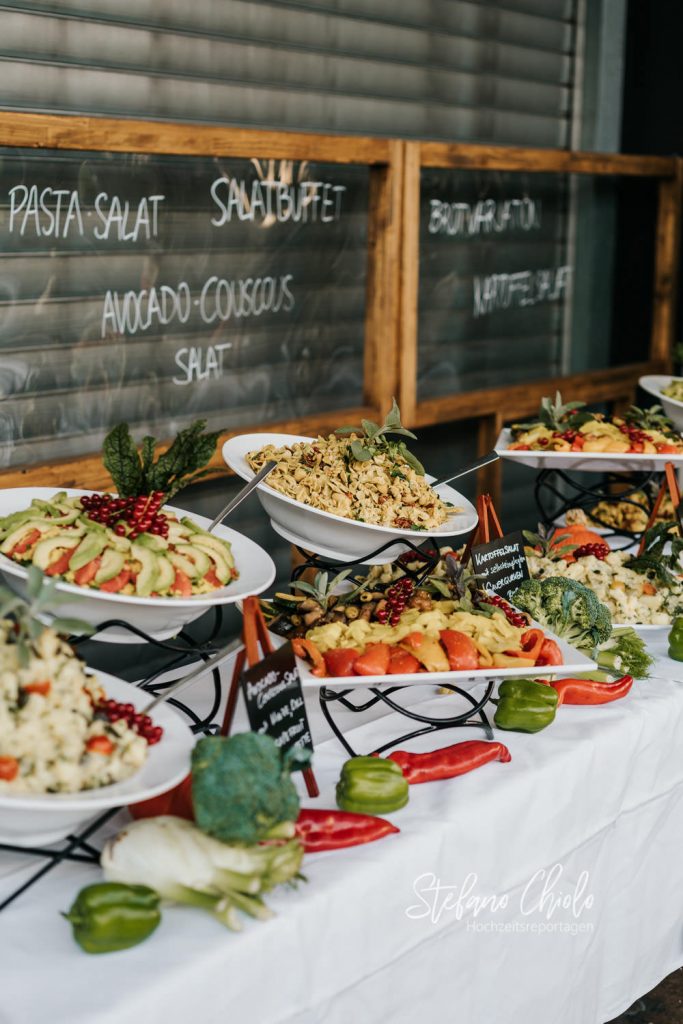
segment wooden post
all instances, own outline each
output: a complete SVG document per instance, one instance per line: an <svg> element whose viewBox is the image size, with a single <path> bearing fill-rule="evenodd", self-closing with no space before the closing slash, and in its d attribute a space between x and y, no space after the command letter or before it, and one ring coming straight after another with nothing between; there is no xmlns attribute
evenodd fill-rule
<svg viewBox="0 0 683 1024"><path fill-rule="evenodd" d="M380 423L390 407L392 398L398 395L398 318L400 278L402 142L391 141L388 163L371 167L368 230L368 270L366 299L364 362L364 401L375 410Z"/></svg>
<svg viewBox="0 0 683 1024"><path fill-rule="evenodd" d="M683 158L675 159L675 177L661 180L658 191L658 205L655 246L654 289L652 328L650 344L650 358L660 366L663 372L671 372L678 282L681 205L681 187L683 179Z"/></svg>
<svg viewBox="0 0 683 1024"><path fill-rule="evenodd" d="M478 471L477 476L477 495L489 494L495 504L500 504L502 487L502 461L500 459ZM478 422L477 455L482 456L492 450L503 426L503 416L500 412L481 418Z"/></svg>
<svg viewBox="0 0 683 1024"><path fill-rule="evenodd" d="M402 227L399 340L400 362L399 402L402 414L402 422L409 426L414 425L417 401L419 271L420 185L420 143L409 142L404 147Z"/></svg>

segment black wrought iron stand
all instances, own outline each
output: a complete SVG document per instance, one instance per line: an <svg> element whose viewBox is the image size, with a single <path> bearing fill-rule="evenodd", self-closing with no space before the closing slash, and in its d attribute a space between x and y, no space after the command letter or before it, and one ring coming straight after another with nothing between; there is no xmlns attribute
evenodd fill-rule
<svg viewBox="0 0 683 1024"><path fill-rule="evenodd" d="M611 473L593 474L596 483L589 485L579 482L574 476L562 470L554 469L544 469L537 474L534 487L534 495L541 519L545 525L550 525L573 508L588 510L601 502L625 502L648 513L650 509L631 497L638 492L646 490L653 482L658 490L662 474L656 471L625 474ZM610 531L609 538L625 538L622 547L629 546L641 534L624 530L613 530L609 524L601 522L599 518L591 516L592 521ZM615 490L615 484L619 484L619 490Z"/></svg>
<svg viewBox="0 0 683 1024"><path fill-rule="evenodd" d="M69 637L70 644L76 648L85 641L112 628L123 629L138 637L142 641L168 653L169 657L156 671L135 685L155 696L174 684L176 678L156 683L161 675L199 659L206 661L220 649L215 643L223 621L222 606L213 609L214 621L209 637L200 644L182 630L173 640L164 641L153 638L135 626L120 620L108 620L97 627L92 635ZM84 829L49 847L28 847L0 842L0 851L41 858L47 861L31 876L0 902L0 912L7 907L55 867L65 861L72 861L95 864L99 863L100 852L89 840L122 808L118 806L106 811L88 824ZM215 668L211 674L213 685L213 698L210 710L206 715L199 715L188 705L174 698L167 701L190 719L192 733L211 734L219 730L219 723L215 720L219 710L222 696L220 670Z"/></svg>
<svg viewBox="0 0 683 1024"><path fill-rule="evenodd" d="M402 717L422 725L374 749L371 753L379 753L423 734L458 727L484 728L487 738L493 739L492 729L484 709L493 692L494 682L488 682L484 696L479 701L458 686L448 683L439 684L432 680L423 680L418 677L409 683L380 689L376 686L361 687L363 691L369 691L370 697L358 694L359 686L337 690L322 685L319 694L321 711L332 732L350 756L355 756L355 752L334 719L332 709L336 704L348 712L361 714L381 704ZM403 691L409 692L419 685L437 686L465 699L471 706L461 713L445 717L431 716L415 711L395 700L393 695ZM440 558L439 552L431 540L418 545L404 538L408 550L392 560L400 561L402 570L419 585L434 569ZM292 581L296 582L309 568L334 573L360 566L375 559L397 543L392 540L360 558L346 561L330 559L297 547L303 561L293 570ZM358 703L349 697L353 692L360 697Z"/></svg>

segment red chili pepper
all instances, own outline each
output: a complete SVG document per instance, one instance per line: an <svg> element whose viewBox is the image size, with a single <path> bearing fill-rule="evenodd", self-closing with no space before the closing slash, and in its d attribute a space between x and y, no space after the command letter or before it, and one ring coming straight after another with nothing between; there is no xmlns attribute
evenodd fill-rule
<svg viewBox="0 0 683 1024"><path fill-rule="evenodd" d="M536 666L563 665L563 659L560 647L554 640L548 639L544 639L535 662Z"/></svg>
<svg viewBox="0 0 683 1024"><path fill-rule="evenodd" d="M388 757L398 764L409 784L415 784L455 777L468 772L491 761L509 762L511 758L508 748L500 742L493 742L474 740L459 743L425 753L411 753L401 750L392 752Z"/></svg>
<svg viewBox="0 0 683 1024"><path fill-rule="evenodd" d="M576 705L597 705L611 702L625 696L631 688L633 683L633 676L625 675L619 679L610 683L586 679L569 678L551 681L550 685L557 691L559 698L559 705L565 704Z"/></svg>
<svg viewBox="0 0 683 1024"><path fill-rule="evenodd" d="M329 809L317 809L305 808L300 811L296 826L296 831L307 853L346 848L374 841L392 833L398 833L399 829L386 819L369 815Z"/></svg>

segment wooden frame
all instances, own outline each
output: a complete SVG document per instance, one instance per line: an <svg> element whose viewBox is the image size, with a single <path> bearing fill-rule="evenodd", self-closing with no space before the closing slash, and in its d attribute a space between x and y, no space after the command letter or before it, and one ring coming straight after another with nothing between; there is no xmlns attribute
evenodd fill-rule
<svg viewBox="0 0 683 1024"><path fill-rule="evenodd" d="M400 404L405 422L414 428L472 418L478 422L478 454L483 454L493 446L505 419L521 418L535 411L542 397L559 388L588 402L633 402L639 375L670 371L675 316L681 207L682 159L673 158L425 142L406 142L403 179L403 230L399 351ZM420 184L420 174L422 167L645 177L659 179L655 250L653 320L647 361L619 367L505 387L491 388L417 401ZM501 465L499 461L479 473L479 491L490 491L499 502Z"/></svg>
<svg viewBox="0 0 683 1024"><path fill-rule="evenodd" d="M333 429L342 421L350 422L383 415L397 390L398 289L400 264L400 229L403 144L396 140L364 137L264 131L250 129L103 118L0 112L0 146L48 149L178 155L285 159L367 165L370 169L370 183L364 361L364 405L264 425L256 423L249 425L254 430L315 434ZM99 454L0 470L0 486L74 486L96 489L111 486L110 478L102 466ZM218 450L210 466L217 472L227 472ZM224 435L222 440L244 431L244 427Z"/></svg>

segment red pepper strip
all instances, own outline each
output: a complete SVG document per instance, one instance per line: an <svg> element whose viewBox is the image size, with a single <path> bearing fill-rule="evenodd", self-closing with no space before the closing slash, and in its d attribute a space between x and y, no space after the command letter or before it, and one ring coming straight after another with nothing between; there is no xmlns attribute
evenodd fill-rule
<svg viewBox="0 0 683 1024"><path fill-rule="evenodd" d="M557 691L559 698L559 705L565 704L576 705L597 705L611 702L625 696L631 688L633 683L633 676L625 675L611 684L592 680L569 678L551 681L550 685Z"/></svg>
<svg viewBox="0 0 683 1024"><path fill-rule="evenodd" d="M303 844L306 853L346 848L374 841L392 833L398 833L399 829L390 822L380 817L331 809L317 809L305 808L300 811L296 824L296 831Z"/></svg>
<svg viewBox="0 0 683 1024"><path fill-rule="evenodd" d="M562 653L560 647L554 640L548 639L544 639L540 651L535 661L536 666L563 665L563 660Z"/></svg>
<svg viewBox="0 0 683 1024"><path fill-rule="evenodd" d="M536 659L541 651L542 646L545 640L545 636L542 630L533 628L525 632L521 638L521 646L525 657Z"/></svg>
<svg viewBox="0 0 683 1024"><path fill-rule="evenodd" d="M302 638L292 638L292 645L295 655L303 659L311 661L313 665L311 672L313 676L323 677L327 675L327 672L323 656L317 647L312 641Z"/></svg>
<svg viewBox="0 0 683 1024"><path fill-rule="evenodd" d="M466 741L425 753L411 753L399 750L391 753L388 758L398 764L409 784L415 784L455 777L468 772L491 761L509 762L511 758L508 748L500 742L475 741Z"/></svg>

